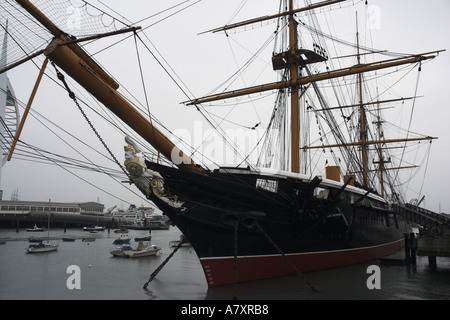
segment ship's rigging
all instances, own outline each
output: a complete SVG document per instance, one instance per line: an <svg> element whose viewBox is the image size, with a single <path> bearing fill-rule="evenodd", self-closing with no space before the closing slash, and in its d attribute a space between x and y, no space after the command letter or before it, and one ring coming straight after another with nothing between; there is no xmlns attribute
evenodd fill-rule
<svg viewBox="0 0 450 320"><path fill-rule="evenodd" d="M380 110L385 101L392 102L397 99L384 99L381 94L366 95L365 83L384 75L380 73L363 77L363 73L395 66L397 72L406 64L414 66L410 70L416 69L427 60L434 58L437 52L415 55L401 55L372 48L368 46L341 40L320 30L317 16L310 10L312 6L317 7L335 5L345 1L324 1L314 4L309 1L305 3L308 10L293 11L293 1L280 1L280 12L276 15L248 21L244 24L251 25L270 20L277 21L277 28L270 39L274 38L278 45L273 52L273 67L278 70L278 81L245 89L210 95L202 99L194 99L190 92L186 94L190 100L187 104L193 104L222 136L236 153L241 153L226 136L219 126L223 121L234 121L226 117L221 118L208 109L208 103L230 97L245 96L258 92L276 93L278 95L270 123L264 126L265 130L264 141L258 140L263 150L257 164L280 169L310 174L326 164L319 157L319 153L332 154L326 160L340 165L342 175L354 175L358 177L357 181L367 188L378 189L379 194L384 194L384 184L389 185L391 197L396 195L397 173L389 176L389 162L394 161L394 157L386 153L389 144L395 142L403 144L413 141L431 140L431 137L408 134L407 138L387 139L383 130L386 120L382 118ZM331 39L359 50L346 58L332 59L326 40ZM370 62L364 63L359 59L377 53L385 56L381 63ZM26 48L31 52L37 52L47 45L52 36L46 34L35 48ZM296 132L296 128L305 128L312 125L315 129L307 129L293 137L284 135L287 131ZM232 28L245 26L241 23L212 30L214 32L224 31L229 33ZM336 98L337 104L333 103L323 91L328 86ZM341 60L358 59L350 68L340 66ZM312 31L312 40L305 40L302 31L297 37L297 30L304 30ZM194 158L198 148L194 147L192 154L190 148L184 150L189 158ZM292 158L287 159L282 155L289 144ZM417 99L416 95L409 98L396 98L401 102ZM318 141L311 137L314 130L321 136ZM377 158L369 157L365 151L375 151ZM374 116L372 123L364 118L365 114ZM374 134L367 132L365 126L375 128ZM246 155L242 155L244 164L251 164ZM161 150L151 150L157 158ZM398 166L405 166L401 156ZM382 174L381 183L375 182ZM357 100L350 100L344 96L353 97ZM276 145L277 149L270 149L271 145ZM151 119L161 126L157 119ZM290 118L298 122L286 121ZM257 126L253 125L246 128L251 129ZM286 34L290 30L291 38ZM305 11L305 16L298 15ZM165 151L167 157L171 152Z"/></svg>
<svg viewBox="0 0 450 320"><path fill-rule="evenodd" d="M135 30L129 21L123 22L124 18L118 18L85 2L80 6L69 1L38 1L40 8L52 18L52 23L44 17L39 17L46 27L29 17L16 1L6 1L1 4L2 12L2 26L10 42L8 49L8 65L2 67L0 71L4 73L28 61L34 62L37 68L42 70L48 77L65 90L64 86L51 71L41 67L33 61L43 53L52 36L49 32L55 35L60 34L60 30L69 30L70 34L68 43L76 44L126 32L123 28L130 30ZM110 157L100 150L79 138L76 133L70 132L36 110L31 109L30 116L36 121L46 128L74 152L76 156L67 156L32 145L24 141L18 140L18 144L14 154L14 158L32 162L55 165L75 176L86 183L124 203L129 201L111 193L82 175L82 171L98 172L106 175L132 193L144 200L146 199L131 187L121 182L125 179L123 173L115 167L111 166ZM123 135L133 136L138 141L137 136L106 111L103 106L73 85L77 99L83 106L108 123ZM193 1L184 1L144 19L156 18L160 21L151 21L150 27L188 8L197 2L189 3ZM89 158L84 154L85 150L92 151L102 159L106 160L103 165ZM137 100L129 90L129 98L135 101L135 106L141 109L143 114L147 113L149 118L152 117ZM158 157L157 152L146 146L142 146L149 158ZM16 103L25 110L27 105L16 98ZM24 41L21 34L29 34L28 38ZM11 29L6 31L5 25L9 22ZM81 146L80 150L75 149L75 145ZM117 86L112 79L110 85ZM15 139L13 134L8 139ZM112 45L124 40L123 38ZM157 118L152 120L158 122Z"/></svg>
<svg viewBox="0 0 450 320"><path fill-rule="evenodd" d="M227 32L232 29L259 23L276 18L284 21L284 27L277 26L286 34L275 32L281 39L281 51L274 50L272 61L274 70L278 70L281 81L240 89L213 94L186 102L187 105L194 105L249 95L261 92L278 90L279 94L272 121L267 132L271 129L276 132L266 136L266 148L263 148L266 164L260 159L258 163L284 170L287 169L286 160L282 156L274 161L275 156L284 154L287 148L286 137L280 137L286 132L286 99L282 95L290 96L291 101L290 118L290 147L291 153L290 168L291 172L300 172L300 164L305 163L303 173L314 172L306 166L313 164L305 153L304 159L300 160L297 148L304 150L340 148L340 157L331 150L335 163L346 167L346 177L357 175L357 180L363 187L378 190L384 197L385 191L385 184L389 185L392 197L397 201L402 201L395 190L394 185L399 169L413 168L412 166L386 167L392 157L386 155L385 147L393 143L404 143L405 148L407 142L431 140L436 138L424 136L420 137L388 140L382 134L382 123L379 106L376 110L366 110L368 105L379 105L393 101L392 99L377 101L369 100L363 95L366 77L366 72L410 64L418 65L420 70L423 61L434 58L434 53L415 55L401 55L381 50L364 48L367 54L379 53L395 57L384 61L362 64L361 59L362 55L358 32L356 32L356 44L350 45L356 49L354 56L358 60L352 67L336 69L328 59L325 38L336 39L321 32L315 12L308 13L309 25L294 15L299 12L305 11L309 8L332 5L342 1L325 1L314 4L307 0L303 9L294 10L293 1L281 1L281 11L278 15L266 16L210 30L209 32ZM318 84L320 81L349 76L356 75L356 89L352 95L359 98L356 104L349 106L331 107ZM308 136L310 129L306 121L301 126L298 121L304 118L305 113L299 114L303 102L303 109L315 113L317 126L321 117L331 130L325 134L323 127L319 125L320 145L309 145ZM313 32L312 50L305 49L301 46L302 40L298 37L297 26L303 26ZM374 113L377 120L372 122L376 125L377 132L374 134L369 131L368 112ZM369 146L375 146L379 159L371 158L375 169L369 168ZM354 122L347 127L347 136L341 129L342 123L337 123L341 116L345 122ZM326 71L313 73L312 69L322 63L326 63ZM305 128L306 135L300 145L298 128ZM353 111L350 115L343 110L350 107L357 108L358 112ZM316 100L319 107L309 104L307 99ZM331 109L338 109L341 113L340 117L332 113ZM333 138L336 143L324 143L324 139ZM339 85L330 81L334 90L340 90ZM397 170L395 174L389 177L387 170ZM270 144L275 145L278 150L272 150L268 148ZM314 99L310 94L311 90L316 94ZM379 185L375 183L375 178L379 178ZM336 100L340 104L346 101ZM352 137L350 128L354 131ZM416 96L411 98L415 102ZM404 101L404 97L397 100Z"/></svg>

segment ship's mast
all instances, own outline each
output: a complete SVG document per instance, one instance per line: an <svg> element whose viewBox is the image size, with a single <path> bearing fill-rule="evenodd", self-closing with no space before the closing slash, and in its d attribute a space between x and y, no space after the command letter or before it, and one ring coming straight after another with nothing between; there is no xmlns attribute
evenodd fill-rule
<svg viewBox="0 0 450 320"><path fill-rule="evenodd" d="M357 29L357 64L349 67L312 74L302 75L301 70L305 65L326 61L327 57L320 51L313 51L299 47L297 25L294 14L338 3L346 0L332 0L319 2L300 9L294 9L293 0L289 0L288 11L275 15L261 17L220 27L209 31L214 33L282 17L288 17L289 47L287 51L276 54L272 57L273 70L289 70L290 78L286 80L218 93L183 102L187 105L194 105L274 90L291 89L291 171L298 173L300 168L299 150L350 147L359 147L361 151L360 171L353 173L359 173L363 176L361 180L363 187L369 187L369 172L374 171L369 169L368 160L369 147L375 145L426 140L438 139L431 137L386 140L381 138L376 141L369 140L365 106L375 104L391 102L416 98L416 97L365 102L363 94L363 73L410 64L419 63L426 60L435 58L442 50L412 55L407 55L396 58L368 63L361 63L358 25ZM334 109L350 108L359 107L360 135L358 141L328 145L312 146L299 146L300 127L299 100L301 86L321 81L344 77L356 74L359 95L358 104L320 109L315 111L322 111ZM394 170L394 168L385 168L384 164L390 160L384 160L380 153L379 167L381 174L382 194L384 194L383 178L383 170Z"/></svg>
<svg viewBox="0 0 450 320"><path fill-rule="evenodd" d="M374 161L374 164L378 164L378 169L380 177L380 194L383 199L385 194L384 189L384 178L385 164L390 163L390 160L384 160L382 149L382 143L378 144L376 148L378 152L378 157L379 157L378 161ZM382 122L380 114L380 109L378 105L377 112L377 119L376 123L377 127L377 132L378 140L381 141L382 139L382 132L381 130Z"/></svg>
<svg viewBox="0 0 450 320"><path fill-rule="evenodd" d="M358 73L359 98L359 102L360 124L360 136L361 150L362 168L363 186L366 187L368 186L368 157L367 136L366 119L365 108L363 102L362 77L362 73ZM357 62L359 66L361 63L360 52L359 39L358 20L356 14L356 27L357 33L356 31L357 51Z"/></svg>
<svg viewBox="0 0 450 320"><path fill-rule="evenodd" d="M295 173L300 173L300 162L299 158L300 148L300 131L299 96L299 87L297 83L299 76L299 60L294 58L295 59L289 59L291 62L289 67L291 79L293 85L291 88L291 171ZM289 14L288 18L289 24L289 48L291 52L290 56L295 57L298 46L298 42L297 23L294 18L294 11L293 0L289 0Z"/></svg>

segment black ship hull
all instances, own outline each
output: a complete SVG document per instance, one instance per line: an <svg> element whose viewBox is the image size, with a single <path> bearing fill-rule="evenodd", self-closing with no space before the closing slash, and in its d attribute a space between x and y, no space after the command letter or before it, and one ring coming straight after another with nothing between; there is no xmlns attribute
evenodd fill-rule
<svg viewBox="0 0 450 320"><path fill-rule="evenodd" d="M400 250L404 246L403 236L411 227L400 217L396 216L382 199L358 189L316 177L312 179L298 175L283 173L264 173L247 169L222 169L202 175L147 162L147 167L159 173L164 179L151 183L153 189L149 197L172 221L190 241L202 264L207 282L210 287L232 283L292 274L298 271L307 272L369 261Z"/></svg>

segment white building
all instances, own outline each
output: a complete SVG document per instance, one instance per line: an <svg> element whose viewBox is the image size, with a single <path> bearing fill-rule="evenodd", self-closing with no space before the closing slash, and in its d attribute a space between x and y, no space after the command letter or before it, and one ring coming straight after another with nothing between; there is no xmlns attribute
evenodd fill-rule
<svg viewBox="0 0 450 320"><path fill-rule="evenodd" d="M103 215L104 205L96 202L74 203L49 202L27 201L8 201L2 200L4 201L0 201L0 214L4 215L11 214L17 215L22 214L28 214L31 212L52 212L74 214L97 215Z"/></svg>

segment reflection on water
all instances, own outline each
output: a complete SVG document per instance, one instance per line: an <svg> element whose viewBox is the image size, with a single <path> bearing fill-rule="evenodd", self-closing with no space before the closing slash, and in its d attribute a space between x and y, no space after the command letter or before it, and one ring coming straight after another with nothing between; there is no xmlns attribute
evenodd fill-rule
<svg viewBox="0 0 450 320"><path fill-rule="evenodd" d="M153 300L198 300L211 299L231 300L235 296L239 299L261 300L330 299L450 299L450 258L438 258L438 271L429 271L427 257L419 257L417 268L408 268L401 266L381 265L378 261L347 267L309 273L303 275L318 291L314 291L297 275L251 282L208 289L198 258L192 248L180 248L145 290L143 286L153 272L173 250L168 243L179 238L180 232L173 227L169 230L152 230L152 243L162 247L163 255L133 259L115 258L108 252L115 247L111 242L120 235L106 231L93 235L98 238L93 242L65 242L59 241L59 251L41 254L26 254L27 241L9 241L0 247L1 270L0 275L0 299L60 299ZM368 278L367 267L374 264L380 265L381 289L368 290L366 283ZM71 265L80 266L81 276L81 289L68 290L66 283L69 275L66 268ZM67 236L87 236L87 232L69 228L65 234L62 229L50 231L50 236L58 237ZM28 238L31 234L24 231L7 230L3 229L0 233L0 238ZM130 238L147 235L147 231L136 231L130 230Z"/></svg>
<svg viewBox="0 0 450 320"><path fill-rule="evenodd" d="M408 268L404 266L381 265L379 260L352 266L308 273L304 275L317 291L312 290L308 284L298 275L294 275L280 278L263 280L245 283L237 285L236 292L237 299L278 299L282 300L297 299L311 299L318 300L322 299L369 300L382 299L386 300L419 299L450 299L450 258L438 258L438 271L428 271L428 262L426 257L418 257L418 264L416 268ZM371 274L367 274L367 267L377 263L380 267L381 290L369 290L366 283ZM234 296L235 292L234 285L215 288L210 288L207 295L207 299L227 299Z"/></svg>

